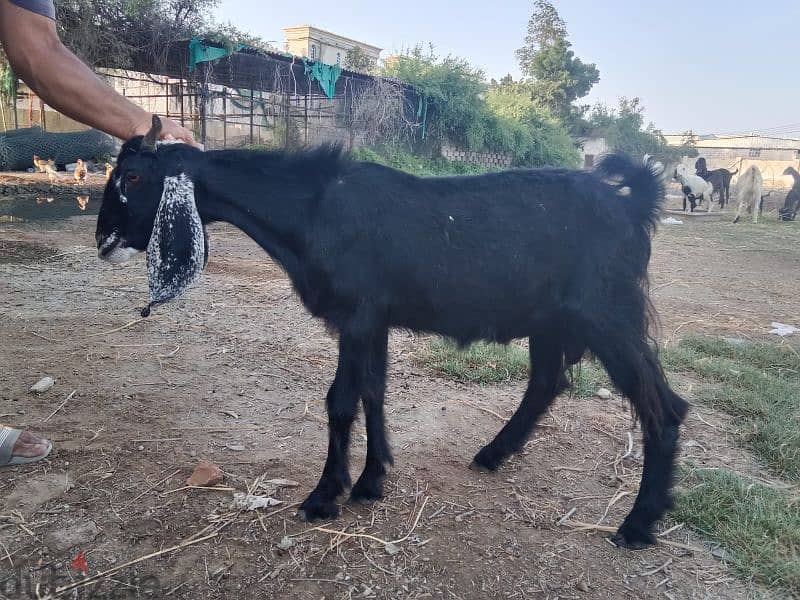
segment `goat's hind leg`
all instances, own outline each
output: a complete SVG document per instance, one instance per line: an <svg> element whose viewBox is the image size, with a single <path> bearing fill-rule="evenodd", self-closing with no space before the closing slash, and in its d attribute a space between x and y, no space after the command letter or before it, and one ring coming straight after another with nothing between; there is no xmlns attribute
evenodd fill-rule
<svg viewBox="0 0 800 600"><path fill-rule="evenodd" d="M351 480L348 466L348 453L351 427L357 413L361 370L365 357L367 346L361 340L357 340L342 332L339 342L339 354L337 372L326 398L329 428L329 439L328 454L321 478L316 487L302 504L299 510L299 515L309 521L338 517L339 509L336 500L350 485Z"/></svg>
<svg viewBox="0 0 800 600"><path fill-rule="evenodd" d="M527 440L537 421L559 392L569 384L564 377L565 364L563 346L557 336L542 336L529 339L530 346L531 374L527 388L521 404L511 418L493 440L478 452L471 465L473 469L493 471L511 454L520 450Z"/></svg>
<svg viewBox="0 0 800 600"><path fill-rule="evenodd" d="M639 550L656 542L651 531L654 522L662 517L671 506L670 494L680 425L688 409L688 404L670 389L654 351L644 342L632 343L622 340L611 332L599 335L596 345L590 347L604 364L613 382L630 399L637 411L642 424L644 448L644 466L639 492L632 509L612 539L618 546ZM611 345L614 341L621 342L616 348Z"/></svg>
<svg viewBox="0 0 800 600"><path fill-rule="evenodd" d="M373 337L367 357L362 365L361 384L361 397L364 410L367 435L367 452L364 470L351 491L350 501L361 502L368 502L381 498L383 494L383 483L386 472L386 465L393 462L385 431L384 404L386 377L388 334L388 330L384 330Z"/></svg>

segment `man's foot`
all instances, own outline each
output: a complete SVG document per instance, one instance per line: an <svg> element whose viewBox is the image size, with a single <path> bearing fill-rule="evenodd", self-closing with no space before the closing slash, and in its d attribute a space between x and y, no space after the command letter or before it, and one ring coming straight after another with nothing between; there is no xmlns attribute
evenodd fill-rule
<svg viewBox="0 0 800 600"><path fill-rule="evenodd" d="M46 439L37 436L27 431L21 433L13 449L12 456L31 458L39 456L45 453L51 445Z"/></svg>
<svg viewBox="0 0 800 600"><path fill-rule="evenodd" d="M0 468L33 462L46 457L52 449L52 444L47 440L26 431L22 431L7 427L0 427Z"/></svg>

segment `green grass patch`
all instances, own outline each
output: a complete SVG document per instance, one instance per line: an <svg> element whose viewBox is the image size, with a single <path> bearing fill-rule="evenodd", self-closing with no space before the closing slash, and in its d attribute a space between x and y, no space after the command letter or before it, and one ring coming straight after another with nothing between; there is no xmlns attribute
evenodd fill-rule
<svg viewBox="0 0 800 600"><path fill-rule="evenodd" d="M692 395L697 399L736 417L735 425L744 442L753 449L776 475L792 481L800 481L800 358L791 347L768 344L734 343L718 338L688 338L662 352L663 364L668 371L693 373L704 381Z"/></svg>
<svg viewBox="0 0 800 600"><path fill-rule="evenodd" d="M511 380L523 380L528 378L529 357L527 349L515 344L502 345L483 342L478 342L462 349L451 340L436 338L427 344L421 358L423 364L438 374L455 380L479 383L496 383Z"/></svg>
<svg viewBox="0 0 800 600"><path fill-rule="evenodd" d="M527 380L529 372L529 354L527 348L514 343L506 345L478 342L462 349L451 340L436 338L427 344L420 358L422 364L439 375L453 380L485 384L505 382L511 380ZM593 396L598 388L609 385L604 371L588 360L572 369L573 393L581 397Z"/></svg>
<svg viewBox="0 0 800 600"><path fill-rule="evenodd" d="M672 512L673 517L689 524L700 532L723 545L733 568L744 578L773 588L780 587L796 597L800 595L800 513L796 500L789 492L777 490L741 477L725 470L695 470L690 473L677 489L675 507Z"/></svg>

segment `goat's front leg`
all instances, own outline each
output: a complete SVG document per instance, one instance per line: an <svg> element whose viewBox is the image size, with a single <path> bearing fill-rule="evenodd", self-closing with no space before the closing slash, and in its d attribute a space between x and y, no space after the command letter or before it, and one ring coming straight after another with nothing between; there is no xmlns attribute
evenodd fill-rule
<svg viewBox="0 0 800 600"><path fill-rule="evenodd" d="M351 426L356 417L360 386L360 375L365 355L366 345L346 334L342 333L339 342L339 356L336 376L328 392L326 401L329 425L329 439L328 454L321 478L316 487L300 507L298 514L306 520L325 519L337 517L340 510L335 500L350 486L351 481L348 466L348 454Z"/></svg>

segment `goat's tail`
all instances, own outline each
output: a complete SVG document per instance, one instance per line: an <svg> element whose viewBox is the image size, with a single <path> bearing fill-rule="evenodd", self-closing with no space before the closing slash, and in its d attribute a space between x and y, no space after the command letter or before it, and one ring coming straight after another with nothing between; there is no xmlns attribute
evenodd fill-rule
<svg viewBox="0 0 800 600"><path fill-rule="evenodd" d="M604 157L596 167L596 172L605 179L610 181L620 194L625 187L631 191L624 199L625 211L635 223L650 233L654 230L659 217L664 198L664 168L662 164L656 161L649 155L645 155L643 164L637 164L628 157L620 154L611 154Z"/></svg>

